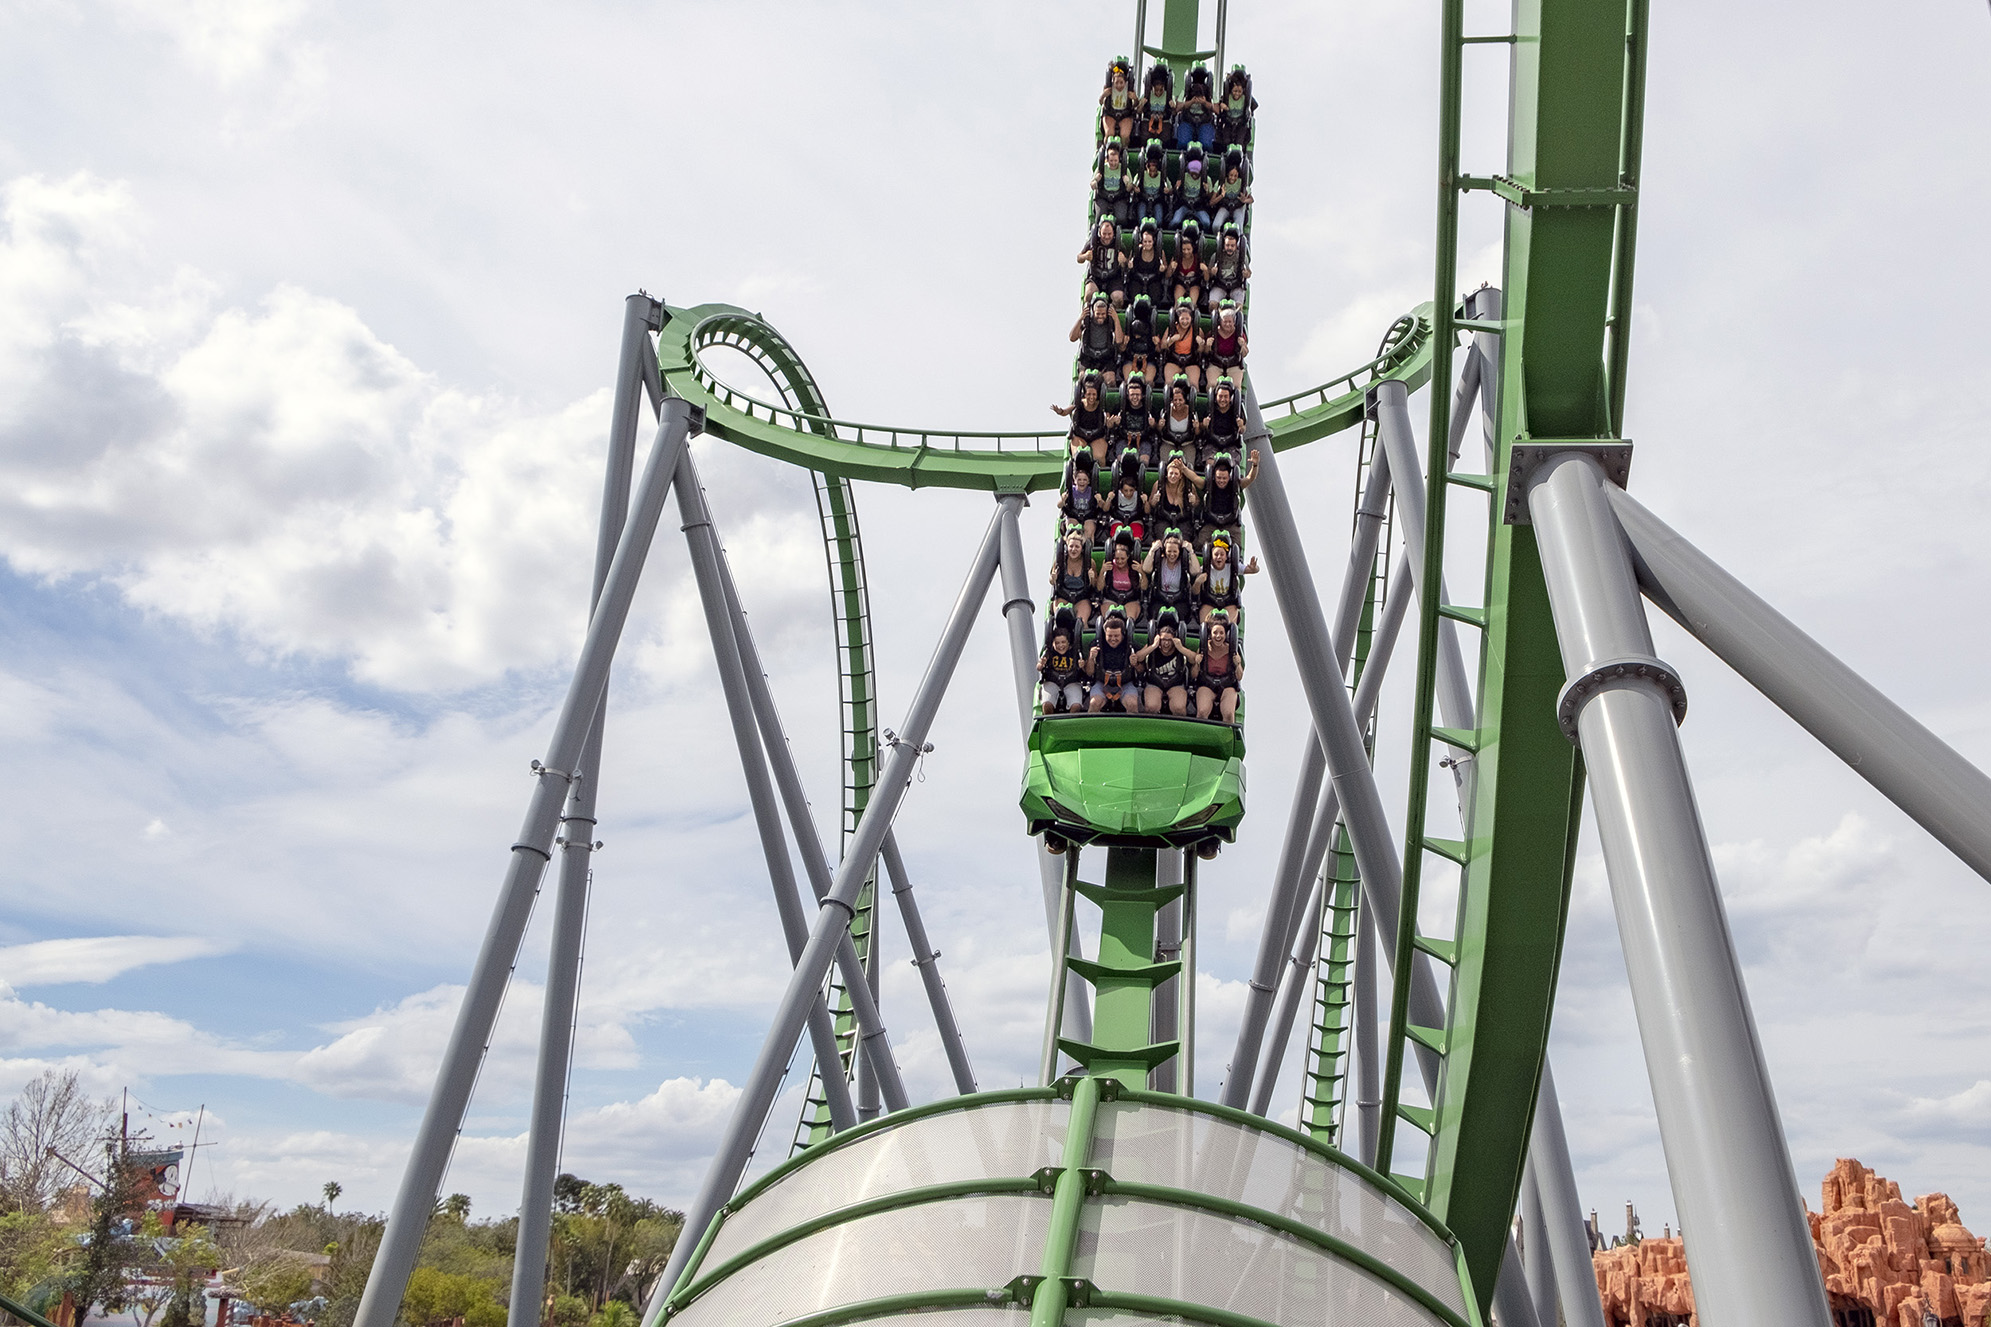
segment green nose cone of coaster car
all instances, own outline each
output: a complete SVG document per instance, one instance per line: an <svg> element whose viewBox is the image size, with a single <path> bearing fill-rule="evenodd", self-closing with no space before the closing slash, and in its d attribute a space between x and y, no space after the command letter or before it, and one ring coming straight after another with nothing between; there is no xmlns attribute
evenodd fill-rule
<svg viewBox="0 0 1991 1327"><path fill-rule="evenodd" d="M1074 844L1156 848L1197 846L1231 842L1244 812L1243 738L1239 727L1221 722L1159 716L1068 714L1038 716L1031 729L1021 805L1032 833L1048 833Z"/></svg>

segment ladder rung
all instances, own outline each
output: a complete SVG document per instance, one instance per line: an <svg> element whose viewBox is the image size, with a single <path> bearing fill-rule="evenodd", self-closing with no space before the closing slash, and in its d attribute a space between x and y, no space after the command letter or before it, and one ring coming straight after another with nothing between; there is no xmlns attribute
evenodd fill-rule
<svg viewBox="0 0 1991 1327"><path fill-rule="evenodd" d="M1455 472L1448 472L1447 477L1448 481L1458 485L1475 489L1491 494L1497 491L1497 478L1492 475Z"/></svg>
<svg viewBox="0 0 1991 1327"><path fill-rule="evenodd" d="M1473 608L1450 604L1441 604L1438 611L1441 616L1465 623L1481 629L1485 628L1487 621L1487 614L1485 608Z"/></svg>
<svg viewBox="0 0 1991 1327"><path fill-rule="evenodd" d="M1435 1136L1435 1111L1429 1109L1416 1107L1399 1102L1396 1109L1398 1116L1428 1136Z"/></svg>
<svg viewBox="0 0 1991 1327"><path fill-rule="evenodd" d="M1475 753L1479 751L1480 731L1438 727L1434 726L1430 731L1433 738L1450 746Z"/></svg>
<svg viewBox="0 0 1991 1327"><path fill-rule="evenodd" d="M1469 860L1469 846L1461 841L1427 836L1422 842L1425 848L1461 866L1466 865Z"/></svg>
<svg viewBox="0 0 1991 1327"><path fill-rule="evenodd" d="M1450 966L1456 965L1457 953L1457 943L1419 935L1413 938L1413 944L1415 948Z"/></svg>
<svg viewBox="0 0 1991 1327"><path fill-rule="evenodd" d="M1444 1030L1411 1025L1406 1025L1406 1035L1411 1039L1441 1055L1447 1053L1448 1037Z"/></svg>

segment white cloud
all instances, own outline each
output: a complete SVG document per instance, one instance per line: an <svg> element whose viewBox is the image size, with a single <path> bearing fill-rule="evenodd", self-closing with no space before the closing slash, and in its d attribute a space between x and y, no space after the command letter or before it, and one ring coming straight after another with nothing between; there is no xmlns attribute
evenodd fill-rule
<svg viewBox="0 0 1991 1327"><path fill-rule="evenodd" d="M117 8L136 24L166 34L190 62L228 86L264 72L273 64L297 57L291 35L308 8L307 0L117 0Z"/></svg>
<svg viewBox="0 0 1991 1327"><path fill-rule="evenodd" d="M0 981L14 988L75 982L101 983L141 966L171 963L230 952L234 945L211 937L103 936L48 940L0 948Z"/></svg>

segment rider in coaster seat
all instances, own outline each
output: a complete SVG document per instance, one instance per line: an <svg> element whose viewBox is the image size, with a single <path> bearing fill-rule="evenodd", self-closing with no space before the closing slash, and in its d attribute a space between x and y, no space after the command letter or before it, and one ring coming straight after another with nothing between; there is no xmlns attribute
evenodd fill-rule
<svg viewBox="0 0 1991 1327"><path fill-rule="evenodd" d="M1079 651L1071 628L1054 624L1050 639L1039 660L1043 713L1078 712L1086 708L1085 660Z"/></svg>
<svg viewBox="0 0 1991 1327"><path fill-rule="evenodd" d="M1092 177L1093 198L1096 215L1102 220L1110 217L1122 226L1131 223L1135 214L1134 177L1128 172L1123 142L1119 137L1109 138L1101 151L1099 163Z"/></svg>
<svg viewBox="0 0 1991 1327"><path fill-rule="evenodd" d="M1212 718L1213 709L1225 723L1233 723L1245 663L1230 628L1231 624L1226 614L1219 611L1206 622L1200 657L1195 670L1197 718Z"/></svg>
<svg viewBox="0 0 1991 1327"><path fill-rule="evenodd" d="M1108 612L1102 622L1098 639L1088 654L1087 671L1092 680L1090 710L1095 713L1104 712L1111 704L1133 714L1141 713L1140 688L1135 675L1132 644L1126 618L1117 612Z"/></svg>
<svg viewBox="0 0 1991 1327"><path fill-rule="evenodd" d="M1239 223L1232 221L1222 225L1218 250L1206 264L1207 302L1213 313L1226 301L1242 306L1250 277L1248 250L1244 244Z"/></svg>
<svg viewBox="0 0 1991 1327"><path fill-rule="evenodd" d="M1184 97L1176 113L1176 146L1182 150L1194 145L1209 147L1215 143L1217 127L1217 111L1211 73L1206 65L1197 65L1189 71L1185 85Z"/></svg>
<svg viewBox="0 0 1991 1327"><path fill-rule="evenodd" d="M1114 536L1108 560L1095 571L1093 579L1096 606L1101 613L1118 613L1125 622L1141 620L1144 595L1140 569L1134 558L1135 539L1130 531L1122 531Z"/></svg>
<svg viewBox="0 0 1991 1327"><path fill-rule="evenodd" d="M1087 368L1075 385L1073 403L1068 406L1052 405L1054 413L1072 420L1068 441L1072 454L1089 449L1096 467L1106 463L1106 437L1116 417L1107 415L1103 402L1104 375L1099 371ZM1094 319L1082 320L1080 326L1084 327L1102 317L1110 317L1103 304L1094 301Z"/></svg>
<svg viewBox="0 0 1991 1327"><path fill-rule="evenodd" d="M1169 228L1181 231L1187 219L1194 219L1206 231L1211 225L1210 208L1220 188L1209 169L1205 151L1201 144L1192 144L1183 153L1181 173L1176 186L1177 205Z"/></svg>
<svg viewBox="0 0 1991 1327"><path fill-rule="evenodd" d="M1152 638L1147 646L1135 652L1134 662L1141 670L1147 712L1188 717L1188 686L1201 657L1181 643L1179 619L1173 609L1164 609L1158 614Z"/></svg>

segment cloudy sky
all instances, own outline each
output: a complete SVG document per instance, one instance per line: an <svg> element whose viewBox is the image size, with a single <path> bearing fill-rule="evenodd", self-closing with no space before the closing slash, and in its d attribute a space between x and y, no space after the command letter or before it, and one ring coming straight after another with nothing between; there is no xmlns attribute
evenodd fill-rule
<svg viewBox="0 0 1991 1327"><path fill-rule="evenodd" d="M843 417L974 428L1046 426L1067 359L1091 99L1103 59L1128 47L1131 5L1047 2L1001 6L696 4L400 5L299 0L10 0L0 10L0 720L16 792L0 810L0 1094L53 1065L132 1094L162 1136L204 1131L192 1188L301 1201L333 1179L363 1208L388 1202L580 636L621 298L639 285L683 305L723 299L763 311L800 347ZM1975 761L1991 762L1991 706L1982 687L1990 466L1980 368L1991 20L1975 0L1873 10L1833 0L1805 12L1684 0L1656 16L1630 414L1637 494ZM1980 1230L1991 1223L1991 891L1689 639L1659 624L1693 697L1685 738L1802 1182L1853 1154L1917 1192L1948 1188ZM566 1167L669 1201L686 1200L753 1053L786 966L674 521L666 521L617 669ZM1300 389L1362 361L1392 317L1430 296L1436 18L1431 5L1323 6L1240 0L1229 33L1261 96L1253 366L1268 395ZM994 609L972 644L899 827L984 1086L1032 1075L1046 965L1035 871L1013 807L1018 756ZM1614 1225L1627 1199L1655 1226L1673 1215L1599 858L1580 856L1554 1045L1584 1199ZM696 452L826 827L836 805L834 668L807 477L704 442ZM1297 755L1298 687L1271 614L1254 631L1253 817L1206 878L1200 1082L1221 1078ZM862 489L888 723L897 719L988 511L985 497ZM537 917L447 1183L489 1214L514 1208L546 932ZM1352 479L1346 434L1287 463L1324 580L1338 576ZM917 1097L948 1081L899 932L888 925L887 1019ZM1500 165L1505 68L1489 46L1472 53L1466 168ZM1497 204L1472 200L1460 287L1498 279ZM1400 806L1408 696L1386 688L1382 788ZM762 1155L783 1154L794 1109L783 1105Z"/></svg>

